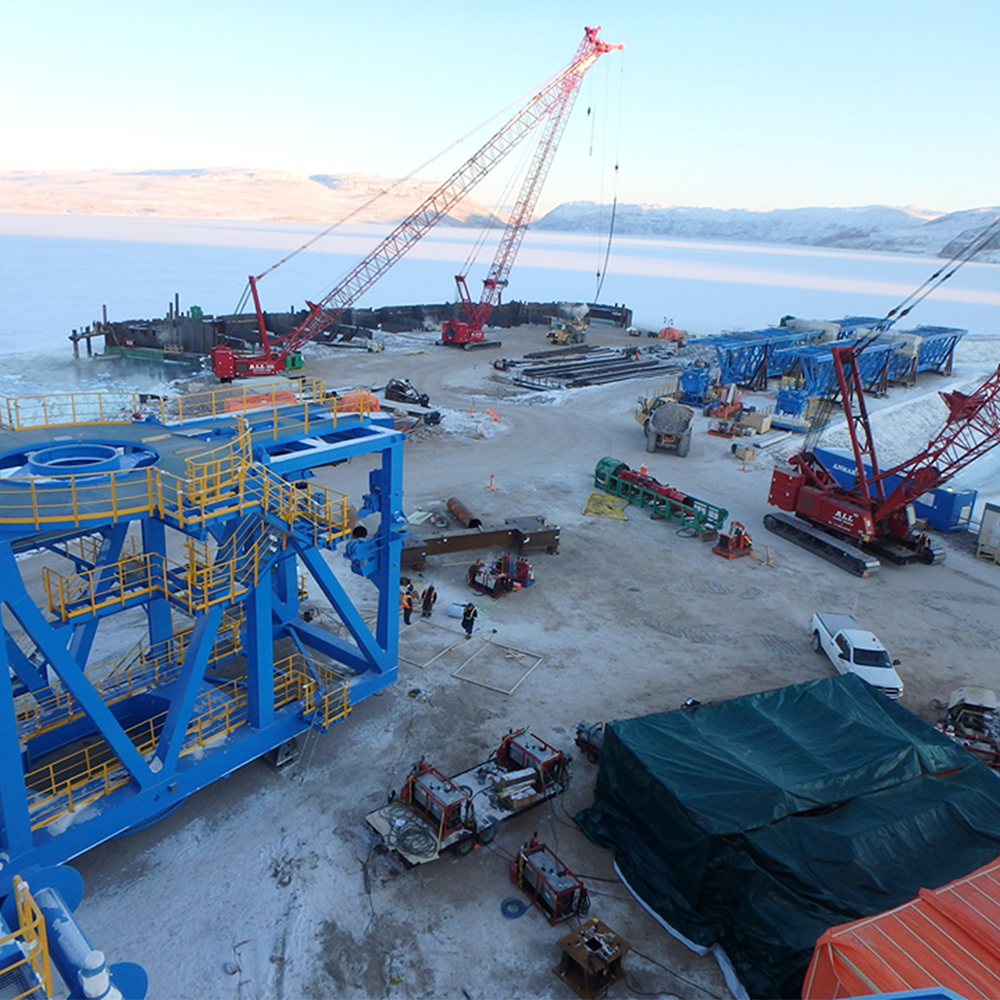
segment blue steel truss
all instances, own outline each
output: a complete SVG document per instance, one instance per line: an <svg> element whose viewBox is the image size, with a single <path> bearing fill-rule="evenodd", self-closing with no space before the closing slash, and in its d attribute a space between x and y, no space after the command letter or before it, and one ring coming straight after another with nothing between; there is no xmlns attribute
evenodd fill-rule
<svg viewBox="0 0 1000 1000"><path fill-rule="evenodd" d="M787 348L775 352L784 374L800 379L805 396L825 396L836 390L837 386L832 354L828 345L819 345L812 347ZM859 369L865 391L875 395L882 395L886 391L890 360L896 345L887 341L870 343L857 357Z"/></svg>
<svg viewBox="0 0 1000 1000"><path fill-rule="evenodd" d="M720 383L727 385L733 384L753 390L766 389L768 379L784 374L780 351L810 343L819 334L813 331L773 328L765 330L726 335L710 340L716 349L717 362L720 369Z"/></svg>
<svg viewBox="0 0 1000 1000"><path fill-rule="evenodd" d="M9 890L13 876L67 860L170 809L199 789L297 736L344 719L355 704L395 681L397 668L403 437L383 415L338 414L328 402L282 390L270 405L245 416L220 411L178 423L135 415L95 421L66 403L67 420L47 414L45 426L12 418L11 400L0 401L0 469L15 473L0 479L0 598L10 680L0 699L0 895ZM73 454L99 438L91 452L153 455L150 465L102 474L29 475L18 468L21 461L54 441L68 442L55 458L73 468ZM314 468L364 455L377 459L357 515L369 530L359 529L344 500L308 485ZM147 636L129 661L108 666L95 654L101 629L114 628L115 616L131 608L143 609ZM299 616L301 574L311 575L340 620L336 635ZM339 548L350 570L371 582L376 615L370 624L348 595L326 555ZM39 553L47 565L45 595L21 572L34 562Z"/></svg>
<svg viewBox="0 0 1000 1000"><path fill-rule="evenodd" d="M832 360L827 349L815 342L823 335L820 329L774 327L763 330L732 333L690 342L712 344L716 351L720 384L735 384L751 390L765 390L769 379L789 375L805 379L808 395L822 395L829 391L828 381L832 378ZM919 372L932 371L950 374L955 346L967 331L949 327L920 327L911 331L890 330L891 325L875 317L848 317L834 322L840 325L839 339L865 345L858 358L867 391L885 393L888 381L911 385Z"/></svg>
<svg viewBox="0 0 1000 1000"><path fill-rule="evenodd" d="M932 371L946 375L951 373L955 348L967 331L955 328L921 326L912 331L900 331L899 336L906 339L906 348L898 350L892 359L889 376L891 381L909 385L915 383L917 373Z"/></svg>

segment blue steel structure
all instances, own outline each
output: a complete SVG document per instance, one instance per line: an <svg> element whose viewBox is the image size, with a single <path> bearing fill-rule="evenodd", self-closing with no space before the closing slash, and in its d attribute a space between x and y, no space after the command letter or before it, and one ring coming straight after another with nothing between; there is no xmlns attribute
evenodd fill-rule
<svg viewBox="0 0 1000 1000"><path fill-rule="evenodd" d="M766 390L769 379L789 375L804 378L807 395L823 394L829 387L826 379L832 377L832 357L819 339L828 335L825 328L839 325L838 344L846 340L867 344L859 359L871 357L863 363L862 372L869 392L884 393L888 383L913 384L919 372L932 371L950 374L955 346L967 331L958 328L922 326L910 331L890 331L883 320L872 317L849 317L842 320L818 323L815 328L779 326L763 330L734 333L696 340L690 343L710 343L715 347L721 385L735 384L750 390Z"/></svg>
<svg viewBox="0 0 1000 1000"><path fill-rule="evenodd" d="M906 346L892 355L889 377L891 381L907 385L915 384L917 373L933 371L943 374L951 374L955 348L967 331L955 328L922 326L913 331L899 331L897 337L904 339Z"/></svg>
<svg viewBox="0 0 1000 1000"><path fill-rule="evenodd" d="M779 349L774 351L774 361L782 370L782 374L797 378L806 396L825 396L836 386L834 362L830 344L809 347L805 346ZM897 345L888 341L874 341L866 344L864 351L858 354L858 365L865 391L876 396L886 393L892 355ZM844 344L842 340L836 344Z"/></svg>
<svg viewBox="0 0 1000 1000"><path fill-rule="evenodd" d="M710 340L716 349L717 362L720 370L720 384L735 385L752 390L765 390L769 379L785 374L784 356L778 352L810 344L819 336L819 331L796 330L774 328L765 330L726 335Z"/></svg>
<svg viewBox="0 0 1000 1000"><path fill-rule="evenodd" d="M0 702L0 896L10 892L13 877L67 860L171 809L195 791L300 735L346 718L354 704L394 682L397 667L403 437L382 414L339 412L320 382L302 380L253 389L227 387L177 399L98 393L0 400L0 604L10 677ZM309 485L312 469L363 456L374 463L361 507L356 513L341 493ZM146 638L120 663L99 662L99 633L114 626L116 614L141 608ZM301 575L309 574L339 617L339 636L299 616ZM370 626L351 600L328 557L339 548L353 572L370 581L376 614ZM40 554L44 589L21 573Z"/></svg>

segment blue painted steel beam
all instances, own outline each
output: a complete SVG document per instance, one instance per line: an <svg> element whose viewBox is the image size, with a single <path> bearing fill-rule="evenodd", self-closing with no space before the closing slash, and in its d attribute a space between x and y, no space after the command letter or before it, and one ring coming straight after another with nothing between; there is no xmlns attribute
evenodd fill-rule
<svg viewBox="0 0 1000 1000"><path fill-rule="evenodd" d="M7 697L6 689L0 697L0 761L2 765L0 772L0 849L9 859L18 857L31 848L32 840L22 753L13 697ZM4 632L8 647L13 641ZM0 876L4 872L0 867Z"/></svg>
<svg viewBox="0 0 1000 1000"><path fill-rule="evenodd" d="M152 595L145 605L147 619L149 643L151 648L160 649L170 637L173 631L171 610L169 602L165 596ZM144 552L155 552L165 556L166 552L166 531L163 522L154 518L144 518L141 522L141 537Z"/></svg>
<svg viewBox="0 0 1000 1000"><path fill-rule="evenodd" d="M49 683L44 662L37 665L30 660L10 635L5 632L5 643L8 663L28 690L36 691L46 687Z"/></svg>
<svg viewBox="0 0 1000 1000"><path fill-rule="evenodd" d="M353 649L341 640L298 620L288 624L303 636L306 643L340 660L357 672L372 670L383 673L396 667L398 656L398 620L395 629L388 632L391 640L386 646L371 632L339 581L318 551L313 548L298 551L301 559L356 643L357 649ZM398 619L398 581L392 614Z"/></svg>
<svg viewBox="0 0 1000 1000"><path fill-rule="evenodd" d="M357 675L348 680L351 705L395 680L398 655L398 586L403 539L402 490L403 435L391 430L389 419L339 415L336 423L310 420L310 440L315 431L321 444L303 449L287 446L301 430L279 428L278 443L263 428L253 444L261 460L288 475L302 475L317 466L377 452L382 464L371 473L362 511L379 517L378 525L350 559L351 568L369 579L379 594L375 629L369 629L308 533L274 522L269 526L285 543L269 547L262 513L221 514L204 524L179 525L165 515L122 517L113 527L60 529L37 534L12 524L0 526L10 540L0 544L0 597L75 701L82 716L63 709L64 726L31 738L31 748L44 755L82 736L104 741L133 779L99 798L98 804L56 836L30 812L13 697L4 696L0 720L0 841L12 861L0 871L0 886L14 869L24 874L40 866L61 862L124 830L154 818L199 789L310 728L300 703L275 708L272 642L288 634L308 648L323 649ZM183 752L190 743L189 724L210 685L205 668L229 601L223 600L196 618L180 663L165 663L166 653L181 646L172 642L171 602L190 616L184 573L167 575L175 592L126 595L117 591L122 579L110 568L131 521L141 524L144 557L156 568L166 564L168 526L199 540L214 539L216 563L236 559L243 591L236 591L244 613L243 651L246 657L246 705L221 745L205 747L199 756ZM114 621L114 612L134 603L144 607L148 626L147 656L163 661L169 680L157 685L150 672L147 692L114 706L119 715L132 721L157 699L167 702L166 720L159 732L156 770L149 768L85 672L98 620ZM113 604L86 622L75 618L73 625L54 626L46 621L30 599L12 552L41 548L54 538L90 534L103 530L108 540L98 562L108 570L96 574L95 588ZM337 640L299 621L297 558L328 596L353 640ZM44 666L19 651L8 657L36 687L46 678ZM205 423L208 439L232 437L238 422L230 417ZM250 559L240 524L265 546L259 565ZM138 485L124 478L120 496L136 492ZM60 502L68 487L56 487L46 495Z"/></svg>
<svg viewBox="0 0 1000 1000"><path fill-rule="evenodd" d="M134 779L141 785L148 784L151 773L147 764L124 732L117 720L65 646L60 644L59 637L42 615L25 588L8 542L0 542L0 576L3 580L4 602L25 632L46 657L53 668Z"/></svg>
<svg viewBox="0 0 1000 1000"><path fill-rule="evenodd" d="M267 729L273 724L275 715L273 678L274 666L271 593L271 573L264 573L262 579L252 590L245 602L246 620L244 643L247 661L247 692L250 725L259 730Z"/></svg>
<svg viewBox="0 0 1000 1000"><path fill-rule="evenodd" d="M223 745L210 751L197 761L187 756L181 758L177 770L156 776L157 780L141 790L132 783L100 799L100 808L84 821L73 824L56 835L44 827L34 832L32 843L23 832L27 827L27 802L13 803L23 812L24 822L18 815L5 811L3 817L5 841L12 845L11 860L0 871L0 894L10 890L10 880L15 873L28 877L36 868L62 863L117 835L164 814L192 794L222 778L277 746L306 732L311 727L298 709L289 708L278 714L272 726L265 731L244 727L231 733ZM0 802L7 803L8 776L0 784Z"/></svg>
<svg viewBox="0 0 1000 1000"><path fill-rule="evenodd" d="M119 561L129 527L126 522L108 526L104 533L104 540L99 551L97 560L93 568L101 570L97 576L97 587L107 586L109 580L114 579L114 570L108 570L109 566ZM74 627L69 646L70 653L81 667L85 666L89 658L99 623L96 619L89 622L82 623Z"/></svg>
<svg viewBox="0 0 1000 1000"><path fill-rule="evenodd" d="M171 772L176 766L192 715L196 699L201 690L205 671L225 605L218 604L196 619L192 635L186 648L180 674L175 682L173 696L154 756L166 772Z"/></svg>

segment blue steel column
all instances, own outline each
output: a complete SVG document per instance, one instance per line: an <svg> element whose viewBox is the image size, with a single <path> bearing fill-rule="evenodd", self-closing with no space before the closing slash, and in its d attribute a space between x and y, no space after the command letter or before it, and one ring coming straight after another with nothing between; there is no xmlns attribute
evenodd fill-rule
<svg viewBox="0 0 1000 1000"><path fill-rule="evenodd" d="M127 521L113 525L107 529L94 569L99 570L104 567L97 577L95 585L95 593L100 593L107 585L110 580L115 580L115 570L107 568L119 562L122 550L129 527ZM69 645L69 651L79 665L84 668L90 655L100 621L98 617L74 627Z"/></svg>
<svg viewBox="0 0 1000 1000"><path fill-rule="evenodd" d="M397 648L388 649L372 635L362 617L320 552L314 548L303 547L299 553L311 574L357 644L354 649L341 639L301 621L294 621L288 624L301 634L307 645L319 650L361 673L371 670L381 673L397 666ZM392 614L398 618L398 595L392 605ZM398 629L392 636L398 635Z"/></svg>
<svg viewBox="0 0 1000 1000"><path fill-rule="evenodd" d="M145 605L148 622L149 645L154 650L169 640L173 632L171 611L169 602L165 596L153 595ZM148 516L141 521L142 544L144 553L156 553L160 558L160 564L164 566L166 558L166 532L164 523Z"/></svg>
<svg viewBox="0 0 1000 1000"><path fill-rule="evenodd" d="M44 663L39 666L34 665L4 628L3 632L8 664L28 689L36 691L48 686L47 672Z"/></svg>
<svg viewBox="0 0 1000 1000"><path fill-rule="evenodd" d="M211 608L196 620L190 640L186 649L180 674L176 682L176 687L160 737L155 756L162 763L162 771L169 772L175 769L197 697L200 690L208 660L225 607L222 602Z"/></svg>
<svg viewBox="0 0 1000 1000"><path fill-rule="evenodd" d="M398 656L400 562L404 539L404 533L397 524L397 518L402 520L402 481L403 437L399 435L393 438L389 446L382 450L382 468L371 474L376 486L381 518L378 533L378 543L385 556L379 562L374 580L379 592L378 615L376 625L376 638L380 647L385 650L387 659L395 666Z"/></svg>
<svg viewBox="0 0 1000 1000"><path fill-rule="evenodd" d="M283 622L293 619L297 616L298 596L297 563L292 553L279 558L272 571L273 577L274 610L278 618Z"/></svg>
<svg viewBox="0 0 1000 1000"><path fill-rule="evenodd" d="M0 770L0 850L4 851L8 858L16 858L31 849L33 841L27 802L27 793L11 682L9 678L4 689L0 694L0 761L4 762Z"/></svg>
<svg viewBox="0 0 1000 1000"><path fill-rule="evenodd" d="M144 759L126 735L118 721L93 687L83 670L60 641L58 633L47 622L26 590L9 542L1 542L0 550L0 593L4 602L27 634L47 659L58 675L134 779L142 786L150 782L152 775Z"/></svg>
<svg viewBox="0 0 1000 1000"><path fill-rule="evenodd" d="M244 645L247 661L248 716L250 725L258 729L264 729L274 722L274 665L272 619L272 593L270 573L265 571L256 582L244 600L246 616L246 636Z"/></svg>

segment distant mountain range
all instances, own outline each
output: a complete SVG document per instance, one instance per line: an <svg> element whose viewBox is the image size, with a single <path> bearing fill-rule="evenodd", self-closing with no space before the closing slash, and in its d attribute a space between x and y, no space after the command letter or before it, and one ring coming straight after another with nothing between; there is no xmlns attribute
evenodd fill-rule
<svg viewBox="0 0 1000 1000"><path fill-rule="evenodd" d="M134 172L100 170L81 172L0 172L0 213L25 213L146 216L150 217L325 222L345 221L384 224L402 220L440 185L436 181L404 180L357 174L304 176L275 170L217 168ZM467 198L455 207L442 224L481 226L492 217L488 209Z"/></svg>
<svg viewBox="0 0 1000 1000"><path fill-rule="evenodd" d="M0 213L126 215L283 221L336 222L350 215L350 222L385 224L400 221L437 189L437 182L416 180L395 181L384 177L354 174L305 176L273 170L217 168L161 171L13 172L0 175ZM755 243L778 243L951 257L1000 215L1000 207L980 208L945 214L931 210L885 207L783 209L765 212L635 204L617 205L614 230L617 235ZM564 203L531 224L533 229L571 232L608 233L612 208L588 202ZM444 221L445 225L469 226L500 225L504 222L472 199L464 199ZM976 257L976 261L1000 263L1000 236Z"/></svg>
<svg viewBox="0 0 1000 1000"><path fill-rule="evenodd" d="M918 209L872 206L853 208L814 208L784 209L765 212L627 204L616 206L614 230L617 235L755 243L779 243L952 257L985 230L1000 214L1000 208L979 208L946 214ZM568 232L608 233L612 208L590 202L574 202L562 204L534 223L532 228ZM1000 233L974 259L980 262L1000 263Z"/></svg>

